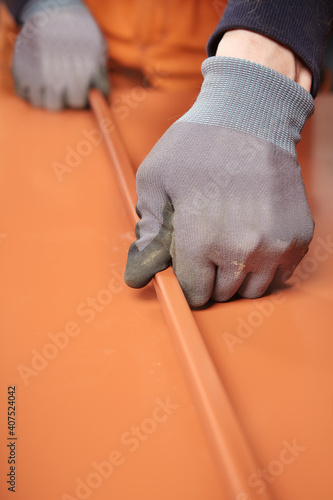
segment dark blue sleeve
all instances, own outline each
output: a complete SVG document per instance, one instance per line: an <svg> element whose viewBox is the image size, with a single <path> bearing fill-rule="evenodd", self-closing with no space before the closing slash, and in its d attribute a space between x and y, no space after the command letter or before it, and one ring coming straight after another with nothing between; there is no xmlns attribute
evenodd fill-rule
<svg viewBox="0 0 333 500"><path fill-rule="evenodd" d="M209 39L207 49L208 56L215 55L218 44L225 32L232 29L247 29L267 36L287 46L302 60L312 73L313 79L311 93L315 97L318 91L320 79L320 71L328 36L332 30L333 8L333 0L229 0L218 26Z"/></svg>
<svg viewBox="0 0 333 500"><path fill-rule="evenodd" d="M19 14L22 8L27 2L29 0L4 0L4 2L14 18L19 25L20 23Z"/></svg>

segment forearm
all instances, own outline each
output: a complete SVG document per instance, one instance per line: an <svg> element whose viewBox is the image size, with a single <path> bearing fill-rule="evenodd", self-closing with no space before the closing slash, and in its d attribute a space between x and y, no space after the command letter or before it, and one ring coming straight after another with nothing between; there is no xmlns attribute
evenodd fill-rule
<svg viewBox="0 0 333 500"><path fill-rule="evenodd" d="M229 31L225 34L219 43L216 53L217 56L232 57L244 59L264 65L286 76L294 81L310 92L312 81L312 73L292 50L285 46L263 35L246 30L237 29Z"/></svg>
<svg viewBox="0 0 333 500"><path fill-rule="evenodd" d="M332 29L333 9L333 0L326 2L319 0L281 0L274 2L267 0L229 0L221 20L209 40L207 48L208 56L215 56L221 39L233 30L246 30L263 35L287 48L287 46L312 73L312 83L311 92L314 98L318 91L320 79L320 70L325 49L327 38ZM295 76L300 79L299 70L299 63L295 69ZM304 82L303 75L300 81Z"/></svg>

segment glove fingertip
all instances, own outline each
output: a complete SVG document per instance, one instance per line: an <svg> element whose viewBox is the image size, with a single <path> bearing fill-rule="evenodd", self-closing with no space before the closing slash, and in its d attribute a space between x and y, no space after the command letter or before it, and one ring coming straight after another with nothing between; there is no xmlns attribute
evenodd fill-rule
<svg viewBox="0 0 333 500"><path fill-rule="evenodd" d="M171 264L171 258L168 250L160 246L159 247L153 242L148 245L145 249L140 252L137 247L135 242L130 246L124 277L125 283L132 288L141 288L147 285L155 275L158 272L165 270Z"/></svg>
<svg viewBox="0 0 333 500"><path fill-rule="evenodd" d="M124 280L127 286L131 288L138 289L142 288L148 284L154 276L142 276L141 272L135 268L130 267L129 269L127 266L124 275Z"/></svg>

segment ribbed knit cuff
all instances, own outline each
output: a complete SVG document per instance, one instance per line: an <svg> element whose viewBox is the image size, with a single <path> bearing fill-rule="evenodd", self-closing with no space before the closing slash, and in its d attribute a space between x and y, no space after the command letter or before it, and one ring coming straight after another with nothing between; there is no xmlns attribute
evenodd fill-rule
<svg viewBox="0 0 333 500"><path fill-rule="evenodd" d="M286 150L296 157L296 145L300 139L300 134L306 121L314 111L314 102L312 96L302 87L295 82L281 74L267 67L245 60L234 58L213 56L205 60L202 65L202 71L204 79L199 96L192 107L179 121L199 123L214 126L219 126L244 132L266 140Z"/></svg>

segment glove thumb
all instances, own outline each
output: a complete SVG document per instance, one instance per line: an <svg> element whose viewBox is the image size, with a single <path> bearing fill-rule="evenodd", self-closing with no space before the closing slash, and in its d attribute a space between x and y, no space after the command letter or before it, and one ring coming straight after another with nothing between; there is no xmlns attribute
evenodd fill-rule
<svg viewBox="0 0 333 500"><path fill-rule="evenodd" d="M140 220L137 224L135 229L137 240L131 244L129 249L126 268L124 278L127 285L133 288L141 288L148 284L156 273L165 269L171 264L170 250L172 241L173 230L172 221L174 210L170 199L167 197L161 205L161 202L156 206L151 198L148 206L146 205L140 210L138 202L137 211ZM152 205L155 205L153 209Z"/></svg>

